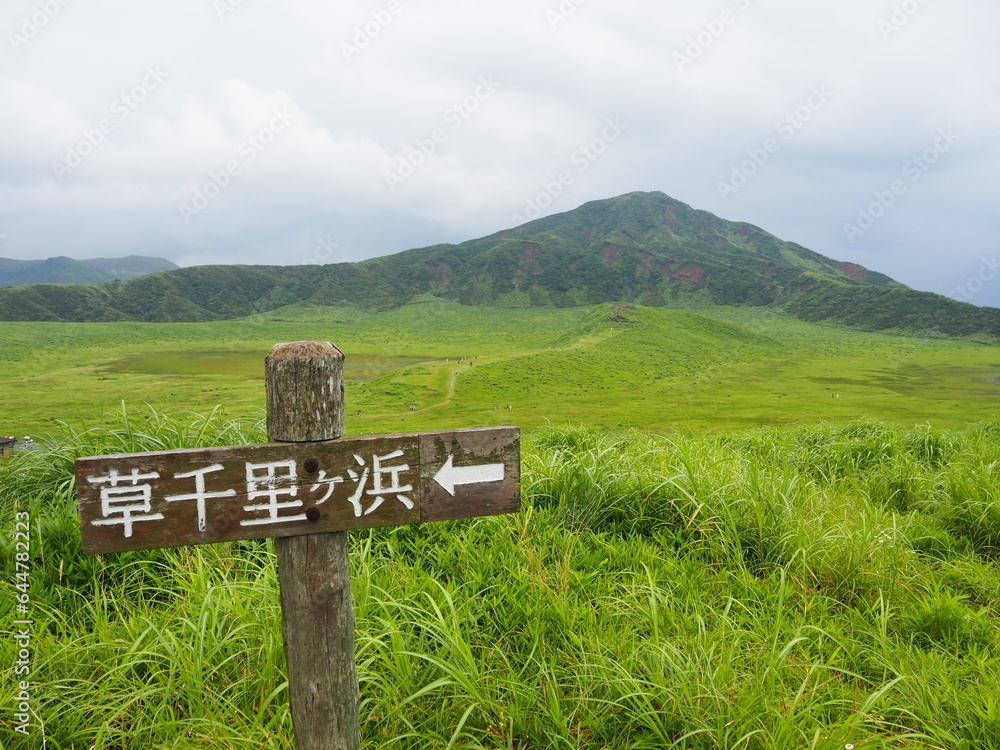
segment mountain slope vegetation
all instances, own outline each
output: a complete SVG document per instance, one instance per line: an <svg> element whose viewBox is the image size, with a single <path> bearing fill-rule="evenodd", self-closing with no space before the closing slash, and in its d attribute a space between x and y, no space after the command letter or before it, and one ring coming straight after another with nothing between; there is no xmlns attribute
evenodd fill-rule
<svg viewBox="0 0 1000 750"><path fill-rule="evenodd" d="M0 258L0 287L8 287L35 284L90 284L136 278L144 275L164 271L175 270L179 267L167 259L132 255L122 258L101 258L86 260L76 260L62 256L36 261L28 261Z"/></svg>
<svg viewBox="0 0 1000 750"><path fill-rule="evenodd" d="M0 290L0 319L27 321L207 321L239 318L297 304L352 307L371 310L394 309L425 293L464 304L509 307L567 307L611 302L682 308L702 305L769 306L784 309L805 320L830 319L875 330L894 328L939 331L948 335L1000 336L1000 310L978 308L933 294L911 290L886 276L854 264L833 260L746 223L730 222L656 192L638 193L587 203L580 208L457 245L436 245L360 262L313 266L200 266L111 283L61 287L37 285Z"/></svg>

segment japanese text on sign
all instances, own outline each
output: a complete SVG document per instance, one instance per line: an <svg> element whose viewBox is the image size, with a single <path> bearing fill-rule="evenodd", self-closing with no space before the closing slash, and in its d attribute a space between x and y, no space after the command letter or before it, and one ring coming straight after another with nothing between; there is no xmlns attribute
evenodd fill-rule
<svg viewBox="0 0 1000 750"><path fill-rule="evenodd" d="M348 481L341 475L329 477L322 470L316 480L305 482L310 486L301 494L295 460L265 463L245 462L245 494L250 503L241 507L250 516L239 521L241 527L307 521L304 509L305 499L314 497L322 490L326 490L312 503L312 507L319 507L334 497L336 484L353 485L353 489L342 501L350 504L356 517L373 513L391 496L409 510L414 507L413 501L403 493L411 493L414 485L402 483L401 476L411 471L409 465L391 463L404 455L401 449L383 455L364 456L352 454L360 473L353 468L346 470ZM88 476L86 481L99 486L102 516L91 521L91 525L120 525L125 538L132 537L135 523L164 520L164 513L151 513L159 472L136 469L125 475L113 469L105 476ZM162 495L166 502L195 501L197 510L196 521L199 532L206 532L208 525L206 500L237 496L236 489L208 492L206 476L224 470L222 464L213 464L196 470L172 474L174 479L194 479L194 492L187 494Z"/></svg>
<svg viewBox="0 0 1000 750"><path fill-rule="evenodd" d="M314 533L509 513L519 509L519 433L517 428L504 427L401 435L374 436L307 443L281 443L78 458L76 474L84 552L96 553Z"/></svg>

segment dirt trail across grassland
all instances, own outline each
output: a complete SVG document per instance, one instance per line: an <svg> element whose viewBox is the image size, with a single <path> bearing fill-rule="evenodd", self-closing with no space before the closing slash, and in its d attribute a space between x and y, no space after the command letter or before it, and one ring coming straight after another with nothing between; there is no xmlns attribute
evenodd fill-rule
<svg viewBox="0 0 1000 750"><path fill-rule="evenodd" d="M474 358L475 362L479 366L523 358L552 351L565 351L593 347L617 334L609 329L593 335L581 338L569 345L556 349L552 348L528 350L522 352L494 355L485 355ZM456 363L437 363L440 368L447 368L446 379L445 397L439 402L410 411L377 415L363 416L362 419L378 419L404 416L425 412L448 405L453 399L458 379L463 373L462 367L467 371L472 367L473 359L463 363L456 360ZM418 363L427 366L434 363Z"/></svg>

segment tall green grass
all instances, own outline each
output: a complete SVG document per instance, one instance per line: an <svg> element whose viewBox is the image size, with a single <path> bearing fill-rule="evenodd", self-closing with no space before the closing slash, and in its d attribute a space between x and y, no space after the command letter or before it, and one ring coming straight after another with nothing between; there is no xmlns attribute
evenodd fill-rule
<svg viewBox="0 0 1000 750"><path fill-rule="evenodd" d="M1000 425L989 422L950 432L863 422L705 437L611 434L580 427L547 428L526 435L523 457L523 512L513 516L351 533L363 737L366 748L525 749L532 748L747 748L1000 748L998 633L1000 509L997 496ZM28 741L11 733L10 712L1 715L4 747L69 749L292 748L273 545L263 541L90 557L80 555L71 465L77 455L260 441L261 425L212 416L185 420L148 412L123 416L111 428L64 430L58 446L0 460L0 524L12 531L14 512L28 510L32 518L32 606L37 727ZM13 542L5 532L0 617L13 620ZM13 664L13 642L0 639L0 664ZM6 682L0 700L9 707L14 690Z"/></svg>

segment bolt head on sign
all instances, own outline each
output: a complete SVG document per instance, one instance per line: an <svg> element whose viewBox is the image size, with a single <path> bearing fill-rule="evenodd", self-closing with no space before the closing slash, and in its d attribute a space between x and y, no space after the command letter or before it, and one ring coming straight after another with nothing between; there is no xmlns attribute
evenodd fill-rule
<svg viewBox="0 0 1000 750"><path fill-rule="evenodd" d="M489 428L349 438L308 443L281 443L79 458L76 463L76 480L84 552L90 554L271 537L280 537L511 513L520 510L520 435L517 427Z"/></svg>

